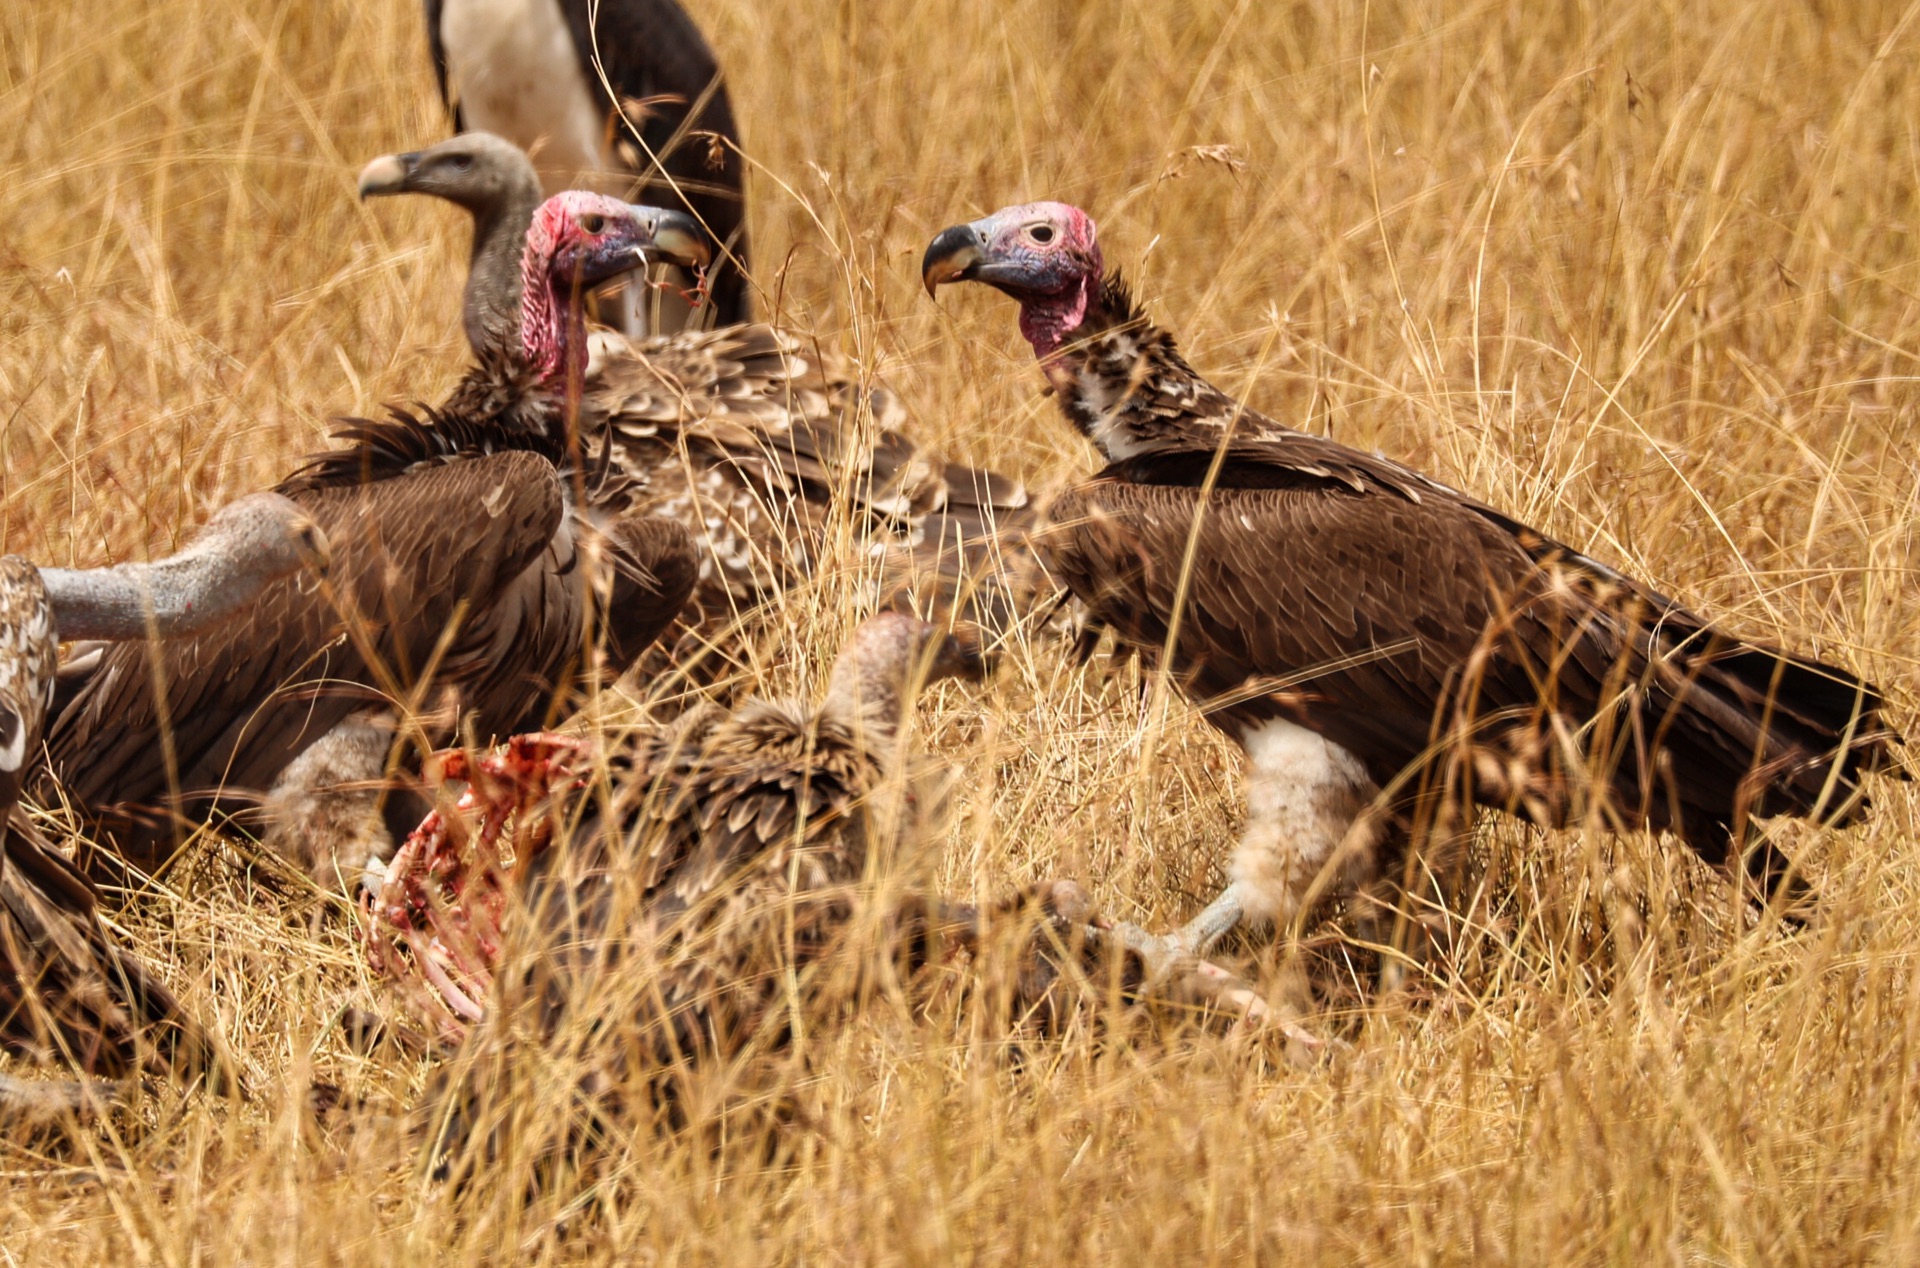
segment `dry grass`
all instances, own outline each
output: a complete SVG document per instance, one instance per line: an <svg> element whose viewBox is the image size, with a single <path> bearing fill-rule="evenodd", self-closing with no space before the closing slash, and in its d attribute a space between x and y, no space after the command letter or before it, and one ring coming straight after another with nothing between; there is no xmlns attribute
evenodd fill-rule
<svg viewBox="0 0 1920 1268"><path fill-rule="evenodd" d="M1089 469L1092 455L1059 422L1001 299L961 288L934 307L917 291L917 255L934 229L1018 198L1080 201L1198 365L1279 417L1408 459L1758 633L1866 670L1914 717L1920 471L1911 416L1919 343L1920 9L1882 2L1530 5L1413 0L985 5L965 0L691 0L727 64L751 156L762 307L856 356L908 396L920 435L1046 484ZM1135 1046L1066 1042L1017 1067L946 1019L879 1015L815 1040L821 1079L799 1091L812 1120L776 1159L643 1133L627 1143L614 1204L555 1233L570 1194L525 1204L511 1185L457 1196L420 1179L393 1130L315 1131L297 1108L315 1073L382 1104L417 1096L421 1070L348 1057L328 1022L367 989L345 922L206 851L123 920L250 1072L257 1096L242 1106L162 1089L125 1121L62 1143L0 1146L0 1219L8 1262L741 1261L1097 1260L1915 1262L1920 1252L1920 897L1914 792L1888 787L1864 828L1795 835L1826 900L1804 933L1745 929L1723 884L1655 840L1549 837L1491 824L1480 842L1500 918L1438 1006L1384 1006L1344 1020L1355 1049L1323 1069L1294 1070L1206 1033ZM463 364L455 314L465 229L445 206L354 203L359 162L442 134L415 3L103 0L17 7L0 26L0 370L6 549L65 564L165 551L221 501L270 480L322 439L328 416L436 394ZM950 890L981 895L1047 872L1086 877L1109 910L1158 923L1185 917L1212 891L1239 813L1237 757L1177 705L1159 717L1035 647L985 693L942 691L921 732L967 774L942 865ZM768 649L768 688L818 680L806 649L846 629L846 614L817 594L794 605L792 641Z"/></svg>

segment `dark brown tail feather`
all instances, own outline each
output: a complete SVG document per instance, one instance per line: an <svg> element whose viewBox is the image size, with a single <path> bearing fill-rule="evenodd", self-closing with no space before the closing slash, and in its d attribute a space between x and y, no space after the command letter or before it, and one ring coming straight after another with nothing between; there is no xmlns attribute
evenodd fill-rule
<svg viewBox="0 0 1920 1268"><path fill-rule="evenodd" d="M1884 698L1878 689L1848 671L1769 647L1736 641L1703 628L1695 635L1704 650L1675 658L1689 679L1669 706L1675 715L1664 741L1675 769L1685 773L1675 785L1680 815L1672 826L1707 862L1726 863L1736 852L1762 893L1791 905L1811 896L1811 888L1782 851L1751 828L1752 820L1776 816L1815 818L1838 827L1856 822L1871 806L1861 780L1876 773L1903 780L1912 776L1895 751L1905 741L1882 717Z"/></svg>

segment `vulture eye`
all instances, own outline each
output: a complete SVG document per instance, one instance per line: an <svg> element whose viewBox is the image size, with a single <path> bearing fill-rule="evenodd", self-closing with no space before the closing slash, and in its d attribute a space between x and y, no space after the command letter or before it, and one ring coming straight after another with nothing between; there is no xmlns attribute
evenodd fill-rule
<svg viewBox="0 0 1920 1268"><path fill-rule="evenodd" d="M1038 224L1028 228L1027 235L1035 243L1041 245L1048 245L1054 240L1055 231L1052 226L1044 224Z"/></svg>
<svg viewBox="0 0 1920 1268"><path fill-rule="evenodd" d="M452 167L460 171L466 171L474 165L472 156L462 154L451 156L450 161Z"/></svg>
<svg viewBox="0 0 1920 1268"><path fill-rule="evenodd" d="M589 214L581 217L579 223L582 229L589 234L599 234L605 227L605 218L598 214Z"/></svg>

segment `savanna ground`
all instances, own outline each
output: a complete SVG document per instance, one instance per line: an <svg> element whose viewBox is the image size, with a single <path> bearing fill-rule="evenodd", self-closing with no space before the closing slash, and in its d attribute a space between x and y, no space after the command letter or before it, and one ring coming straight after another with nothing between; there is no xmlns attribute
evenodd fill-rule
<svg viewBox="0 0 1920 1268"><path fill-rule="evenodd" d="M1909 731L1920 673L1914 370L1920 354L1920 7L1886 3L1520 4L1344 0L990 5L970 0L688 0L726 64L750 159L760 309L853 357L907 396L916 435L1048 487L1092 469L1092 453L1059 422L1002 298L968 287L927 302L915 266L932 232L1005 203L1049 195L1081 203L1197 365L1279 418L1411 461L1756 635L1820 653L1881 681ZM802 1124L775 1154L637 1133L599 1211L497 1185L457 1194L425 1180L393 1127L315 1128L302 1107L313 1077L397 1109L418 1097L424 1071L400 1058L351 1056L331 1024L342 1005L375 1001L348 921L319 896L204 840L120 923L219 1033L253 1090L244 1104L160 1087L128 1114L70 1138L0 1145L0 1252L10 1262L860 1261L1888 1262L1920 1261L1920 797L1886 784L1863 827L1787 832L1825 897L1810 928L1791 934L1742 912L1727 883L1658 840L1483 824L1475 852L1491 918L1425 991L1322 1018L1352 1049L1306 1069L1204 1026L1105 1045L1080 1034L1012 1059L950 1008L917 1017L886 1009L820 1036ZM444 204L354 201L358 165L445 133L412 0L27 0L0 28L0 401L5 549L63 565L163 553L224 500L270 481L324 438L329 417L437 395L464 365L456 315L467 228ZM1108 912L1159 925L1185 918L1214 891L1240 815L1238 756L1189 712L1032 644L984 691L943 689L920 712L920 737L964 775L937 867L951 893L979 897L1049 873L1084 878ZM832 576L798 597L762 657L767 691L809 688L853 615Z"/></svg>

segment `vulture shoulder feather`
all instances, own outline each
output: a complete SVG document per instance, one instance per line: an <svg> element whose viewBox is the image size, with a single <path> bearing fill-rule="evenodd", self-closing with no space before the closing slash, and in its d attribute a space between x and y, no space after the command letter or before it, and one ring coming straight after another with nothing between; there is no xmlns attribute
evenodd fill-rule
<svg viewBox="0 0 1920 1268"><path fill-rule="evenodd" d="M631 341L610 332L595 334L586 407L588 427L607 436L615 466L631 477L641 506L691 525L703 546L692 626L712 639L763 602L813 573L833 523L844 522L865 540L878 561L885 603L910 601L1002 627L1024 611L1035 583L1024 535L1035 519L1024 486L997 473L947 461L904 435L905 408L890 388L866 382L838 357L804 347L794 336L763 324Z"/></svg>

